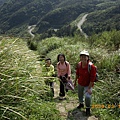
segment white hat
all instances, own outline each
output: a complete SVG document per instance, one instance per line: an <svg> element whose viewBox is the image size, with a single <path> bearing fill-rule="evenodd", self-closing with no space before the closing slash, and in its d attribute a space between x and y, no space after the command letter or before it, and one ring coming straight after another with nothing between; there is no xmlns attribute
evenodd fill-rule
<svg viewBox="0 0 120 120"><path fill-rule="evenodd" d="M80 55L84 55L89 56L89 55L88 51L84 50L80 52Z"/></svg>

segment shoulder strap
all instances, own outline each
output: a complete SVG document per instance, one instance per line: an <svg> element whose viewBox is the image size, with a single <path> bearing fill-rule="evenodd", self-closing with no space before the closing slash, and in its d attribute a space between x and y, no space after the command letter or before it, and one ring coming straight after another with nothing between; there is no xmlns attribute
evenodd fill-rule
<svg viewBox="0 0 120 120"><path fill-rule="evenodd" d="M88 64L88 70L89 74L91 70L91 65L94 63L90 62Z"/></svg>
<svg viewBox="0 0 120 120"><path fill-rule="evenodd" d="M89 74L91 70L91 65L89 63L88 65L88 70Z"/></svg>

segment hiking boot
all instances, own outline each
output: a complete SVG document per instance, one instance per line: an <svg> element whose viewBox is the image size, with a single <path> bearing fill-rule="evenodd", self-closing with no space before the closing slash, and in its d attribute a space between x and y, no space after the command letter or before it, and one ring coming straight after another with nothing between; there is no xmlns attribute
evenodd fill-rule
<svg viewBox="0 0 120 120"><path fill-rule="evenodd" d="M67 98L60 96L59 100L65 100Z"/></svg>
<svg viewBox="0 0 120 120"><path fill-rule="evenodd" d="M84 108L84 104L80 103L78 107L77 108L79 109Z"/></svg>
<svg viewBox="0 0 120 120"><path fill-rule="evenodd" d="M86 116L90 116L90 108L86 108Z"/></svg>
<svg viewBox="0 0 120 120"><path fill-rule="evenodd" d="M66 92L68 92L68 89L66 89Z"/></svg>

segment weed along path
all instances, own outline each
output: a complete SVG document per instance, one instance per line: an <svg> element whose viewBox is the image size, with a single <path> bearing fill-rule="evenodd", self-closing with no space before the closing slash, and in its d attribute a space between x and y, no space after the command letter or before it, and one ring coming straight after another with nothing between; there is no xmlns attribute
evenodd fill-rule
<svg viewBox="0 0 120 120"><path fill-rule="evenodd" d="M80 111L80 110L75 107L77 107L79 103L78 104L78 99L74 97L71 97L69 94L69 90L66 96L66 100L59 100L59 96L58 98L59 92L59 87L58 83L55 82L54 89L55 87L55 94L54 99L56 103L56 107L59 111L61 116L63 119L64 120L97 120L99 119L94 116L90 116L90 117L85 116L85 109L84 109Z"/></svg>

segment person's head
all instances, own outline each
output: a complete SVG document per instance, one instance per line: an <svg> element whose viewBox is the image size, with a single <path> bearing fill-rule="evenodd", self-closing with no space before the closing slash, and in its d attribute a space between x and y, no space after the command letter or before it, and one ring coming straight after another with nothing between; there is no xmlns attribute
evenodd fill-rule
<svg viewBox="0 0 120 120"><path fill-rule="evenodd" d="M80 58L81 62L88 62L89 60L89 55L88 51L84 50L80 52Z"/></svg>
<svg viewBox="0 0 120 120"><path fill-rule="evenodd" d="M47 66L50 66L51 63L51 59L49 58L47 58L46 57L45 62Z"/></svg>
<svg viewBox="0 0 120 120"><path fill-rule="evenodd" d="M57 61L59 62L63 62L62 63L66 61L65 55L63 54L59 54L57 57Z"/></svg>

